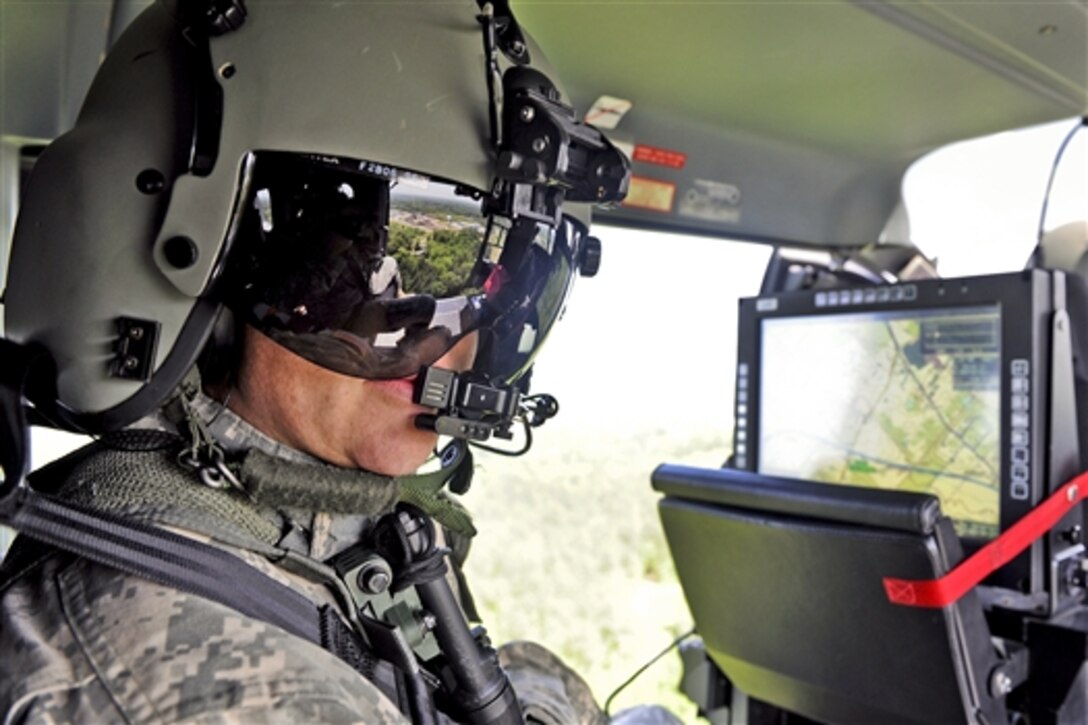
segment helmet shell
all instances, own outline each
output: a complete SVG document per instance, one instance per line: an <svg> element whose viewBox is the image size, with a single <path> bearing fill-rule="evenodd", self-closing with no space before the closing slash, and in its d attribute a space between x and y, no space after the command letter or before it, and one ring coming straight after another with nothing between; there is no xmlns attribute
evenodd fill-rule
<svg viewBox="0 0 1088 725"><path fill-rule="evenodd" d="M18 343L43 343L56 358L59 406L90 430L120 428L155 408L195 362L219 311L214 285L229 248L231 222L250 153L269 150L332 155L384 163L488 189L494 176L483 40L475 3L320 2L251 4L249 15L238 30L202 40L172 2L159 1L137 18L110 53L96 77L73 130L58 138L41 156L31 176L14 234L5 312L6 335ZM117 319L125 317L159 323L150 380L121 379L110 374L118 341ZM214 166L202 175L189 170L197 119L216 119L201 86L221 93L221 117ZM192 254L181 263L166 250L180 238ZM533 60L542 54L529 42Z"/></svg>

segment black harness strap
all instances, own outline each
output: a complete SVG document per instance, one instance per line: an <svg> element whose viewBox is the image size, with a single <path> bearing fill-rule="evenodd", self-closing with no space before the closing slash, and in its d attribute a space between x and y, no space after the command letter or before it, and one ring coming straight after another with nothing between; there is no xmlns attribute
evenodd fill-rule
<svg viewBox="0 0 1088 725"><path fill-rule="evenodd" d="M113 568L223 604L247 616L276 625L296 636L321 645L321 628L316 605L299 593L263 574L232 554L217 548L147 524L119 519L107 513L90 511L70 504L64 504L20 488L0 508L0 521L30 537Z"/></svg>

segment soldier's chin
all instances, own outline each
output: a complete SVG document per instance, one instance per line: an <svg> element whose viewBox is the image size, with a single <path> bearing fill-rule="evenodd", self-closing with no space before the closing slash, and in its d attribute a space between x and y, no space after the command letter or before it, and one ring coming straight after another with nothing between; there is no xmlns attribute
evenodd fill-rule
<svg viewBox="0 0 1088 725"><path fill-rule="evenodd" d="M357 455L357 464L364 469L387 476L401 476L415 473L431 455L437 441L437 435L430 431L420 430L410 423L412 431L404 430L399 435L384 437L381 448Z"/></svg>
<svg viewBox="0 0 1088 725"><path fill-rule="evenodd" d="M284 331L273 331L270 336L279 344L315 364L341 374L371 380L387 380L405 378L418 374L421 368L435 362L453 346L454 339L445 327L407 334L399 340L395 348L375 348L369 341L345 331L325 331L317 333L295 333Z"/></svg>

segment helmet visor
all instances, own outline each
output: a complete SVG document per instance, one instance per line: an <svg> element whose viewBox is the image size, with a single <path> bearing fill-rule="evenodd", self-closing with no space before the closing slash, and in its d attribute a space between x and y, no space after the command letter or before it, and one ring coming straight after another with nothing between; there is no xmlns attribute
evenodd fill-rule
<svg viewBox="0 0 1088 725"><path fill-rule="evenodd" d="M310 361L337 372L369 379L407 378L442 357L457 341L470 333L521 324L518 311L537 307L540 295L566 293L574 269L556 241L562 236L551 226L525 220L513 221L483 214L483 191L384 164L335 158L266 153L256 155L248 168L239 203L231 271L231 306L266 335ZM568 262L556 265L550 258L558 252ZM559 274L566 279L549 282L548 277Z"/></svg>
<svg viewBox="0 0 1088 725"><path fill-rule="evenodd" d="M502 311L482 331L475 369L497 381L514 382L528 371L544 341L564 311L566 302L571 292L587 228L573 217L564 216L560 225L551 235L538 235L520 260L520 282L508 287L509 298L504 298L502 291L492 297L494 308Z"/></svg>

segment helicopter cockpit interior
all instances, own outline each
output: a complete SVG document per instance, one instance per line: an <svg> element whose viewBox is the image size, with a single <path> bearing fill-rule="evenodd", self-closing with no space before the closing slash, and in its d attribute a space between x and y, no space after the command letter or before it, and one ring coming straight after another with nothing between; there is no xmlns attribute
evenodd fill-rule
<svg viewBox="0 0 1088 725"><path fill-rule="evenodd" d="M1085 484L1078 410L1084 409L1083 353L1070 332L1084 324L1084 280L1064 272L1034 269L1002 275L796 291L741 300L734 455L721 471L665 465L653 473L662 521L704 647L724 677L704 665L699 684L704 710L723 722L909 722L1008 722L1013 715L1029 722L1074 722L1084 717L1086 635L1084 513ZM689 653L692 672L702 664L694 648Z"/></svg>
<svg viewBox="0 0 1088 725"><path fill-rule="evenodd" d="M663 464L652 475L661 522L701 642L684 648L684 690L714 725L826 722L1076 723L1088 720L1088 550L1085 542L1088 451L1088 283L1078 265L1088 239L1074 239L1072 251L1040 251L1032 268L998 275L946 278L918 246L903 198L904 176L919 159L954 142L1060 121L1070 131L1052 162L1088 178L1088 157L1061 153L1088 121L1088 1L1042 3L827 0L743 3L512 0L509 4L563 78L572 105L631 157L633 176L625 203L594 211L594 223L761 243L774 248L758 294L739 303L736 367L733 400L721 426L734 432L722 469ZM148 0L0 4L0 276L3 280L21 189L39 153L72 125L101 57ZM1022 204L1043 210L1034 246L1046 238L1049 184Z"/></svg>

